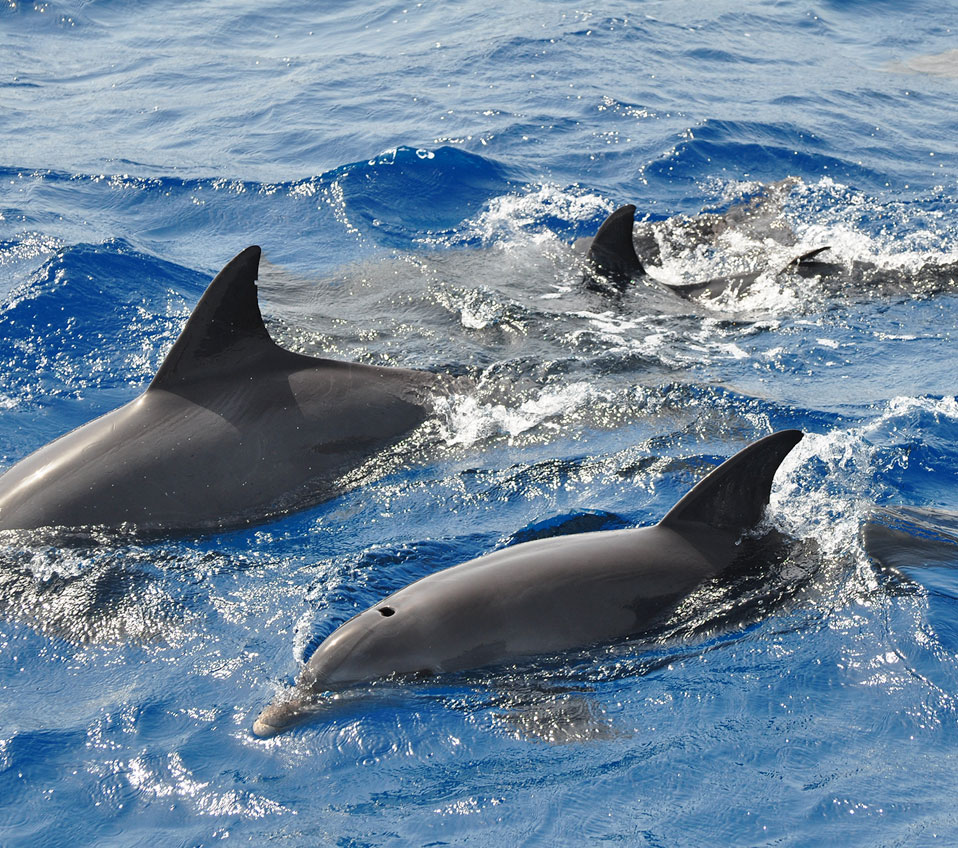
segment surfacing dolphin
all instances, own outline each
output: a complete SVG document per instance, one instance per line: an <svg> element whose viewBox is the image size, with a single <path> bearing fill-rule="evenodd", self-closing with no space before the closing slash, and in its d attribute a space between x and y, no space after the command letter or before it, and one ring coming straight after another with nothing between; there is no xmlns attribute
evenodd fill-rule
<svg viewBox="0 0 958 848"><path fill-rule="evenodd" d="M375 453L401 440L428 416L431 391L440 379L426 372L369 366L296 354L278 346L268 334L258 306L256 280L261 252L255 245L239 253L212 281L146 391L133 401L61 437L17 463L0 477L0 530L99 527L165 533L209 530L247 525L320 502L341 493L340 478Z"/></svg>
<svg viewBox="0 0 958 848"><path fill-rule="evenodd" d="M671 251L713 243L725 232L738 231L752 241L771 242L781 248L795 248L792 258L781 264L696 282L676 284L656 279L656 284L686 299L714 298L727 292L744 294L759 278L791 275L814 280L827 293L842 297L873 296L927 295L953 290L958 282L958 262L927 261L919 266L882 266L870 260L840 258L828 245L799 252L796 236L780 217L782 200L795 183L791 178L767 185L762 195L730 209L724 214L707 213L686 219L680 216L665 222L661 228L646 224L634 225L635 206L630 204L615 210L602 224L594 237L578 239L572 248L585 257L587 268L583 281L588 288L607 294L622 292L631 283L648 275L646 269L662 262L662 252L658 239L665 241Z"/></svg>
<svg viewBox="0 0 958 848"><path fill-rule="evenodd" d="M588 287L598 291L621 290L631 282L647 274L646 269L636 251L633 236L635 205L629 204L617 209L603 222L595 236L578 239L573 246L576 251L584 255L588 266L585 282ZM745 290L766 271L758 270L686 284L660 283L667 289L683 297L716 296L727 290ZM805 276L833 273L840 267L820 260L820 255L831 248L823 246L796 256L783 267L777 269L776 273L790 271Z"/></svg>
<svg viewBox="0 0 958 848"><path fill-rule="evenodd" d="M278 697L254 722L253 733L269 738L317 711L323 703L322 695L392 675L450 673L609 641L647 631L672 611L677 603L706 579L717 576L735 561L741 536L759 521L767 504L774 475L783 459L803 436L798 430L774 433L750 445L718 467L686 494L657 525L643 528L591 532L525 542L424 577L349 620L323 641L306 664L294 688Z"/></svg>
<svg viewBox="0 0 958 848"><path fill-rule="evenodd" d="M862 544L869 556L884 568L906 574L920 574L929 582L934 581L933 569L940 568L951 574L958 563L958 513L937 508L900 506L896 507L875 507L868 516L861 529Z"/></svg>

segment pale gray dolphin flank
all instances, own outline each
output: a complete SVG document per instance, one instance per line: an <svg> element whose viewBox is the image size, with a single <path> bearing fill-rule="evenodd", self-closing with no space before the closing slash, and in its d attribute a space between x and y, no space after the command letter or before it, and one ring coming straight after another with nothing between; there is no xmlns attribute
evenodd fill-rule
<svg viewBox="0 0 958 848"><path fill-rule="evenodd" d="M592 532L522 543L433 574L402 589L342 625L317 648L291 691L281 694L255 721L252 732L263 737L273 736L316 711L317 696L390 675L453 672L604 642L648 630L702 581L720 574L735 560L740 537L759 521L767 504L774 475L782 460L803 436L799 430L777 432L750 445L718 467L686 494L657 525L643 528Z"/></svg>
<svg viewBox="0 0 958 848"><path fill-rule="evenodd" d="M426 372L376 367L300 355L281 348L270 338L258 307L256 281L261 250L254 246L238 254L212 281L146 391L135 400L63 436L20 461L0 477L0 530L52 527L126 527L145 532L181 532L243 526L339 495L337 480L379 450L396 443L428 417L430 392L438 378Z"/></svg>

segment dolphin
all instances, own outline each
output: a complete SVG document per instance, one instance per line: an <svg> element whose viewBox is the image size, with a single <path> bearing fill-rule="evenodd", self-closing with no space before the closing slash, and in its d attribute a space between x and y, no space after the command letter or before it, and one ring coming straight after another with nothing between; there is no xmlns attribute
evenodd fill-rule
<svg viewBox="0 0 958 848"><path fill-rule="evenodd" d="M724 214L707 213L687 219L682 217L669 219L668 226L658 229L648 224L634 224L635 205L629 204L616 209L601 225L595 236L577 239L572 248L585 258L584 284L591 290L613 295L624 290L629 284L648 276L645 268L661 263L662 250L657 240L668 242L670 249L711 242L728 230L740 231L753 240L771 241L783 247L795 247L795 234L779 220L781 200L796 182L791 178L765 186L763 195L731 208ZM882 267L873 261L858 259L845 260L833 255L832 247L825 245L798 253L782 265L688 283L675 284L656 279L656 284L686 299L713 298L725 292L744 292L762 276L787 274L815 280L830 294L847 296L933 294L954 289L958 278L958 262L926 262L917 267Z"/></svg>
<svg viewBox="0 0 958 848"><path fill-rule="evenodd" d="M633 236L635 205L627 204L613 211L600 226L594 237L579 238L573 245L574 251L584 255L588 266L585 278L586 286L596 291L623 290L629 283L646 275L646 269L636 251ZM685 298L703 295L713 297L727 290L745 290L763 274L764 269L710 279L705 281L684 284L660 283L667 289ZM841 266L823 261L819 256L830 249L827 245L810 250L795 257L775 273L793 272L803 276L818 276L837 273ZM645 246L653 236L644 233L640 238ZM709 223L713 230L717 225L713 222Z"/></svg>
<svg viewBox="0 0 958 848"><path fill-rule="evenodd" d="M262 250L252 245L233 258L210 284L145 392L129 403L66 434L21 460L0 476L0 530L93 527L165 534L239 527L258 522L332 498L343 490L342 476L360 466L371 455L398 442L426 419L439 377L425 372L372 366L306 356L283 349L270 338L258 307L256 280Z"/></svg>
<svg viewBox="0 0 958 848"><path fill-rule="evenodd" d="M323 695L392 675L429 674L460 671L606 642L644 632L664 618L703 581L720 574L736 560L740 538L762 518L777 467L804 434L788 429L754 442L712 471L678 502L658 524L649 527L591 532L524 542L427 576L387 597L339 627L313 653L294 686L262 711L251 728L258 737L271 737L317 711Z"/></svg>
<svg viewBox="0 0 958 848"><path fill-rule="evenodd" d="M952 572L958 563L958 513L933 507L875 507L870 511L861 529L862 545L869 556L885 569L902 573L921 572L925 575L937 566Z"/></svg>

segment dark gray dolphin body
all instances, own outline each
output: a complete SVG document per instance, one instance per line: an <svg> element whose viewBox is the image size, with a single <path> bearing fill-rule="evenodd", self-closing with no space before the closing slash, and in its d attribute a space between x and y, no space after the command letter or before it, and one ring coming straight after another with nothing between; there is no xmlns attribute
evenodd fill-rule
<svg viewBox="0 0 958 848"><path fill-rule="evenodd" d="M454 672L599 643L646 631L705 579L721 574L736 558L738 540L762 517L777 467L803 434L792 430L773 434L750 445L722 464L686 494L658 524L644 528L590 532L522 543L436 573L407 586L341 626L320 645L305 666L293 690L283 694L260 714L253 726L254 734L271 737L315 711L318 695L395 674Z"/></svg>
<svg viewBox="0 0 958 848"><path fill-rule="evenodd" d="M636 206L629 204L617 209L606 218L594 237L578 239L573 248L585 255L590 266L593 271L617 285L623 285L645 273L644 267L636 252L633 241L634 217Z"/></svg>
<svg viewBox="0 0 958 848"><path fill-rule="evenodd" d="M863 546L870 557L885 568L908 574L926 574L936 567L943 567L952 573L958 562L958 513L931 507L875 507L863 524L861 532Z"/></svg>
<svg viewBox="0 0 958 848"><path fill-rule="evenodd" d="M243 526L338 495L337 480L377 451L395 443L423 421L428 414L430 390L438 378L425 372L367 366L300 355L279 347L268 335L258 306L256 283L261 249L251 246L234 258L210 284L147 390L133 401L65 435L20 461L0 477L0 530L56 527L77 528L94 526L166 533Z"/></svg>

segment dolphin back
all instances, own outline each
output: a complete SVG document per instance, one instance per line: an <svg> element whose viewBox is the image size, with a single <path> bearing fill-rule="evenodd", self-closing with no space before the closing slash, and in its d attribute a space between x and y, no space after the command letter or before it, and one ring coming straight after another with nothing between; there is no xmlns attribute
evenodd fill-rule
<svg viewBox="0 0 958 848"><path fill-rule="evenodd" d="M429 373L317 358L285 350L270 338L257 302L257 279L261 250L253 245L235 256L211 282L146 391L141 396L36 450L0 476L0 530L93 527L167 533L245 526L326 500L364 480L364 463L378 452L395 447L427 418L434 377Z"/></svg>
<svg viewBox="0 0 958 848"><path fill-rule="evenodd" d="M747 446L715 469L677 502L658 524L664 527L674 527L689 523L699 523L739 535L754 526L761 518L768 503L773 478L782 461L803 436L800 430L786 430L771 434Z"/></svg>

